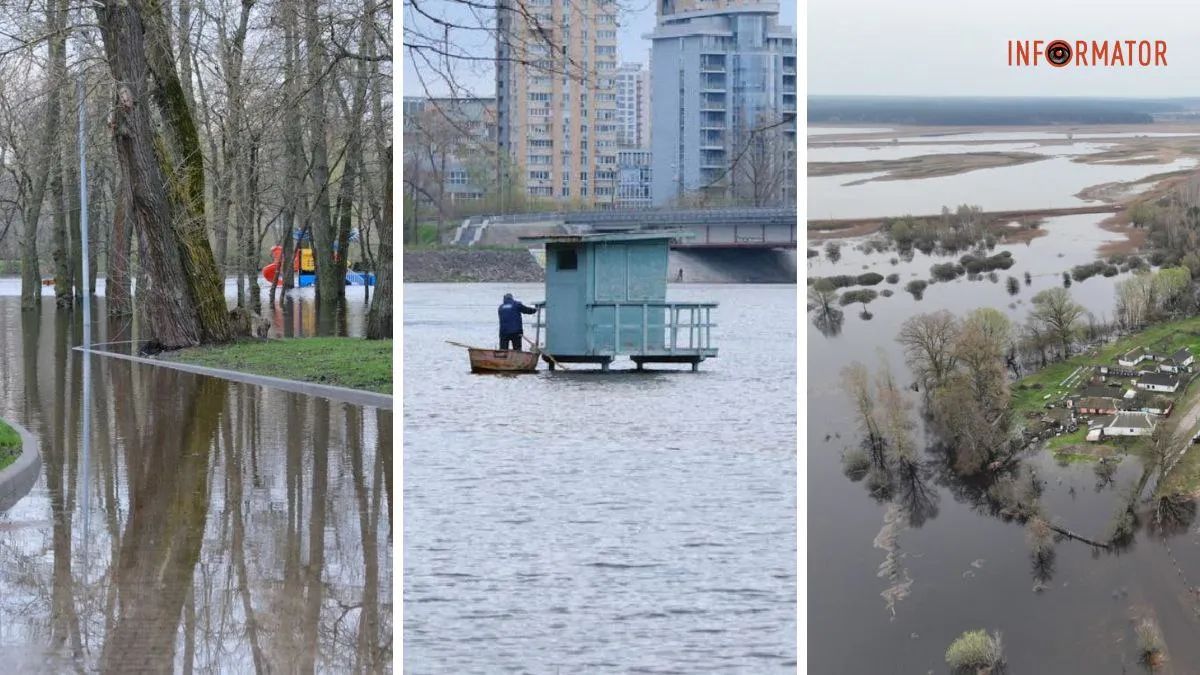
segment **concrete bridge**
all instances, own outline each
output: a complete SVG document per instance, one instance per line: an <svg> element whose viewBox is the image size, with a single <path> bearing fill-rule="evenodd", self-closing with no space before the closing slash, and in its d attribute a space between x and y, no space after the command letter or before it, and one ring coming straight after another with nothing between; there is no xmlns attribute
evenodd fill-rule
<svg viewBox="0 0 1200 675"><path fill-rule="evenodd" d="M476 216L465 220L455 233L451 243L468 246L479 244L496 245L516 245L520 236L591 232L628 228L686 230L692 233L693 237L676 242L672 248L687 249L796 249L798 214L796 208L747 208L609 210L554 213L538 213L495 216Z"/></svg>

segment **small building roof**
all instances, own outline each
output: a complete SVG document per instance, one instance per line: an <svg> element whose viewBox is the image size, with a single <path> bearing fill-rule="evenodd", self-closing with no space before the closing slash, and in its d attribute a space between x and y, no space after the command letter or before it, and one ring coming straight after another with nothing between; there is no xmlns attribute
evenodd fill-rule
<svg viewBox="0 0 1200 675"><path fill-rule="evenodd" d="M1148 348L1144 346L1139 346L1131 349L1121 355L1121 358L1134 357L1144 355L1153 356L1153 352Z"/></svg>
<svg viewBox="0 0 1200 675"><path fill-rule="evenodd" d="M1139 382L1161 386L1176 386L1179 380L1175 375L1168 373L1151 373L1143 375L1138 378Z"/></svg>
<svg viewBox="0 0 1200 675"><path fill-rule="evenodd" d="M1187 360L1193 356L1188 348L1186 346L1181 348L1170 357L1177 363L1181 363Z"/></svg>
<svg viewBox="0 0 1200 675"><path fill-rule="evenodd" d="M1148 413L1136 412L1119 412L1113 418L1111 422L1104 426L1108 427L1137 428L1153 429L1155 424Z"/></svg>

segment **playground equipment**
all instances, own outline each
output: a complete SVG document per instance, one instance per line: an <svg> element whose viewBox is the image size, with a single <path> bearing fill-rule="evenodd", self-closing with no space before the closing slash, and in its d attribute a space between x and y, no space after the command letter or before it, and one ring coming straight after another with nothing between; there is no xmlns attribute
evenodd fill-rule
<svg viewBox="0 0 1200 675"><path fill-rule="evenodd" d="M316 281L316 270L313 250L309 248L296 248L293 260L293 268L295 272L295 287L301 288L314 286ZM282 246L276 245L270 250L274 261L262 269L262 276L269 283L276 285L282 285L282 279L279 274L282 255ZM375 274L347 270L345 282L349 286L375 286Z"/></svg>

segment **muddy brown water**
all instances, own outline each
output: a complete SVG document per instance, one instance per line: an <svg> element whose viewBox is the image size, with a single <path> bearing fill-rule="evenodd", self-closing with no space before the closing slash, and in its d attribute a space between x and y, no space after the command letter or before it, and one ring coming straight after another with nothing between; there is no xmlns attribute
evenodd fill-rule
<svg viewBox="0 0 1200 675"><path fill-rule="evenodd" d="M0 644L7 672L179 672L192 669L214 672L388 672L392 657L392 413L93 355L72 349L82 338L81 312L56 311L48 298L39 312L21 312L17 295L0 293L0 416L18 421L39 437L43 474L28 496L0 516ZM341 328L316 316L310 300L300 293L285 331L301 336L329 326L335 332L361 332L353 311ZM128 338L129 322L108 322L98 298L92 342Z"/></svg>
<svg viewBox="0 0 1200 675"><path fill-rule="evenodd" d="M845 241L837 264L822 255L808 260L808 276L898 272L902 281L891 287L896 295L871 302L872 320L862 320L857 305L847 309L840 334L827 336L809 322L807 331L808 613L809 671L818 673L945 672L944 651L962 631L980 628L1001 631L1010 672L1140 673L1129 616L1131 607L1151 607L1161 624L1174 672L1197 672L1200 657L1198 608L1190 588L1200 584L1200 544L1195 523L1165 539L1140 527L1130 548L1106 553L1077 542L1059 541L1050 564L1035 565L1026 543L1024 526L996 517L979 504L976 489L942 470L934 453L925 452L926 476L892 501L874 500L862 482L853 482L841 473L840 452L858 441L854 421L839 382L840 369L856 359L874 369L885 359L901 383L912 381L895 337L902 322L915 313L946 309L960 315L981 306L998 308L1015 321L1023 321L1035 292L1062 284L1062 272L1093 259L1098 246L1120 236L1098 228L1103 215L1077 215L1046 219L1045 235L1030 242L996 248L1013 252L1017 264L999 274L999 282L961 280L930 285L919 302L901 288L912 278L929 279L929 265L951 259L917 253L911 262L889 263L895 253L867 254L854 248L860 240ZM1112 484L1099 489L1090 463L1060 466L1044 452L1029 461L1046 485L1042 503L1067 529L1102 539L1123 493L1137 483L1142 468L1135 458L1124 459ZM1112 316L1114 285L1121 277L1097 277L1071 284L1071 295L1098 317ZM885 527L889 509L903 507L899 527ZM1005 282L1007 275L1021 279L1019 294L1010 297ZM891 606L883 593L899 591ZM1027 270L1033 278L1029 286L1022 279Z"/></svg>

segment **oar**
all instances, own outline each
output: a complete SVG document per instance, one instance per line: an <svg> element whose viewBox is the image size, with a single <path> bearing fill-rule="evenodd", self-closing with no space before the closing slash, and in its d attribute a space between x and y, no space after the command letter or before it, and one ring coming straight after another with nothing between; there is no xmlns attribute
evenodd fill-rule
<svg viewBox="0 0 1200 675"><path fill-rule="evenodd" d="M535 352L540 353L548 359L553 366L565 370L569 370L560 363L549 354L542 351L539 346L526 336L522 335L522 338L534 348Z"/></svg>
<svg viewBox="0 0 1200 675"><path fill-rule="evenodd" d="M479 349L478 347L474 347L469 345L448 340L446 340L447 343L455 346L470 349Z"/></svg>

